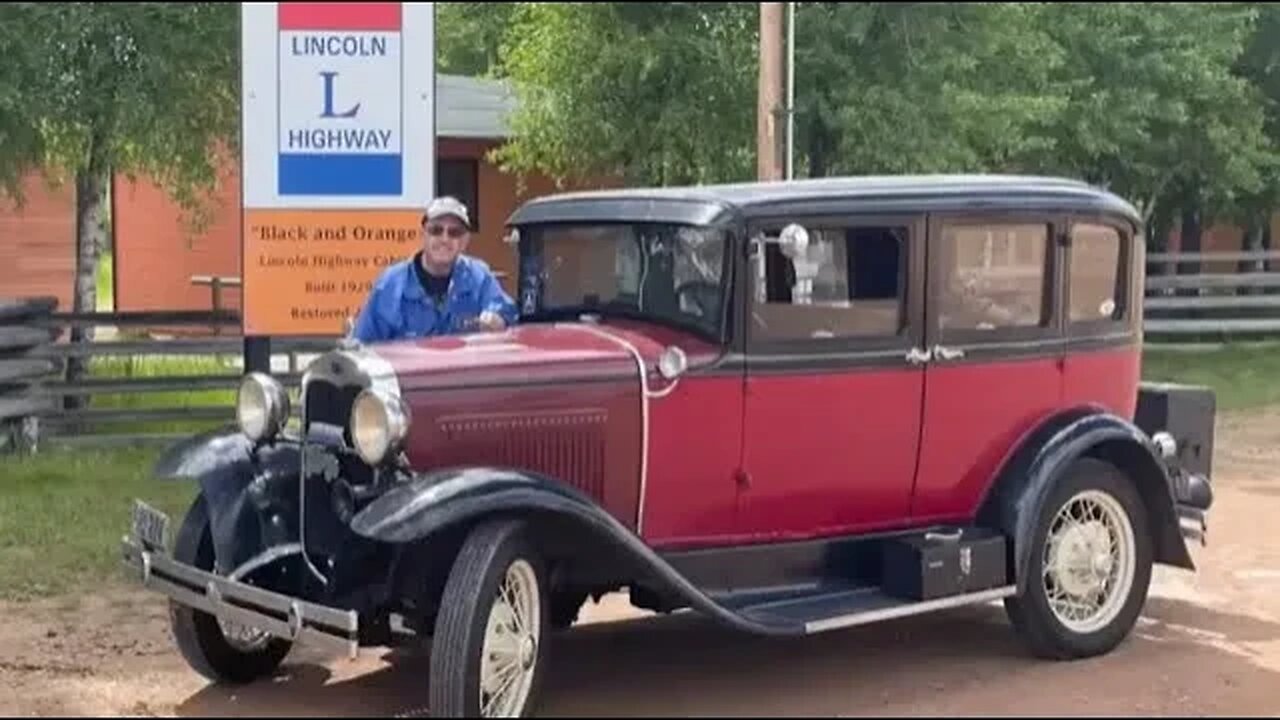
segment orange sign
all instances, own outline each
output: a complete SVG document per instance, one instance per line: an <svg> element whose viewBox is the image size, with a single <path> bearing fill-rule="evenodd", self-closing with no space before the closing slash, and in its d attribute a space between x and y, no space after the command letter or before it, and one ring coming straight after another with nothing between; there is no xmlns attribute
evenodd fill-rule
<svg viewBox="0 0 1280 720"><path fill-rule="evenodd" d="M412 256L421 247L420 232L421 211L355 210L267 210L245 209L243 236L243 314L245 335L343 335L347 318L357 317L378 275L390 265Z"/></svg>

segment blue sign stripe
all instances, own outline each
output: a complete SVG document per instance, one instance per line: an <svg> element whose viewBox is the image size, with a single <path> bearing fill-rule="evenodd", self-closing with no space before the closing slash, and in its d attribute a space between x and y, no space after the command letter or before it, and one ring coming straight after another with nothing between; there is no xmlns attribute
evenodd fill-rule
<svg viewBox="0 0 1280 720"><path fill-rule="evenodd" d="M279 195L401 195L403 185L402 158L401 154L280 154L278 173Z"/></svg>

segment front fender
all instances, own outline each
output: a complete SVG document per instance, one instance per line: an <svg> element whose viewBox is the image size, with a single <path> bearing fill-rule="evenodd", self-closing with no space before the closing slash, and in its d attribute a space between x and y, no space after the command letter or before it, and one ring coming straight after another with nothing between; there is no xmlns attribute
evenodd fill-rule
<svg viewBox="0 0 1280 720"><path fill-rule="evenodd" d="M1171 480L1153 444L1140 428L1120 417L1100 411L1078 411L1050 420L1030 436L1002 473L996 492L988 501L981 516L1013 538L1013 558L1015 578L1021 593L1027 580L1026 570L1032 558L1033 544L1031 540L1039 513L1058 480L1073 461L1081 457L1090 456L1111 462L1134 481L1148 509L1157 562L1192 569L1194 564L1181 533Z"/></svg>
<svg viewBox="0 0 1280 720"><path fill-rule="evenodd" d="M778 624L745 617L718 604L676 570L629 529L585 495L564 484L536 474L508 469L480 467L437 471L416 476L373 501L352 519L349 527L360 536L385 543L404 544L496 514L523 516L542 514L573 523L595 541L610 545L663 589L685 599L690 606L733 628L768 635L803 635L803 626Z"/></svg>
<svg viewBox="0 0 1280 720"><path fill-rule="evenodd" d="M291 518L295 515L287 510L295 498L300 466L300 444L294 439L282 437L269 443L256 445L235 428L222 428L193 436L168 448L156 461L153 475L162 480L193 479L198 483L208 511L218 573L227 573L252 557L266 544L277 544L283 540L278 537L266 538L260 517L273 505L282 507L281 518Z"/></svg>

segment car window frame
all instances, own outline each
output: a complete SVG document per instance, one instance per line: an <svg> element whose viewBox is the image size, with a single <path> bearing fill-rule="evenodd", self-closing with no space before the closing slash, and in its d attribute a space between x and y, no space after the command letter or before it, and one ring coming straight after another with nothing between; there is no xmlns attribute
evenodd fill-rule
<svg viewBox="0 0 1280 720"><path fill-rule="evenodd" d="M929 219L927 317L928 347L944 346L949 348L999 351L1002 346L1035 349L1063 339L1062 315L1063 249L1065 214L1060 211L1023 209L1009 210L1002 209L994 211L949 211L932 213ZM1042 310L1047 321L1045 325L999 327L989 331L970 329L943 329L939 321L942 300L942 284L945 280L942 249L945 230L950 226L1029 225L1044 225L1047 229Z"/></svg>
<svg viewBox="0 0 1280 720"><path fill-rule="evenodd" d="M739 275L740 320L737 324L744 352L754 358L815 357L899 354L905 359L908 350L920 346L924 336L925 246L928 212L873 213L828 211L817 213L789 213L783 210L754 216L744 223L741 271ZM754 270L758 243L753 239L767 228L784 226L793 222L805 227L838 226L846 229L898 226L907 228L908 236L905 244L906 264L899 269L901 286L905 294L905 303L900 304L902 324L897 334L823 338L762 339L755 333L751 317L756 279Z"/></svg>
<svg viewBox="0 0 1280 720"><path fill-rule="evenodd" d="M1139 291L1142 284L1134 261L1145 262L1140 246L1141 240L1128 223L1108 216L1084 213L1071 213L1064 218L1061 320L1066 338L1073 340L1096 338L1130 333L1135 329L1137 320L1141 315L1142 295ZM1119 237L1119 250L1117 278L1122 285L1116 294L1124 303L1120 319L1072 320L1070 316L1071 302L1071 265L1074 246L1073 231L1077 225L1095 225L1107 227L1116 231Z"/></svg>

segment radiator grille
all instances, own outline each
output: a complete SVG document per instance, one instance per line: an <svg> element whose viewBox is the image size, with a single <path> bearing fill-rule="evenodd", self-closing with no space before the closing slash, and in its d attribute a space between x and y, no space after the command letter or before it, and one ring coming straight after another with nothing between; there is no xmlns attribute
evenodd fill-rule
<svg viewBox="0 0 1280 720"><path fill-rule="evenodd" d="M535 472L566 482L594 499L603 500L605 469L605 431L607 415L605 411L593 409L540 414L536 413L449 417L440 420L440 428L446 438L444 453L448 464L491 464Z"/></svg>

